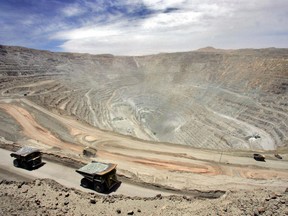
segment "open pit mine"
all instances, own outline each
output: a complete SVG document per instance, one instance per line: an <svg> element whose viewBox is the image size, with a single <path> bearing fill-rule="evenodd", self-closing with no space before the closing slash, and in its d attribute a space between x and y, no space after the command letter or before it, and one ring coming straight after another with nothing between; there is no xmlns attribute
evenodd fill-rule
<svg viewBox="0 0 288 216"><path fill-rule="evenodd" d="M278 49L274 48L264 49L220 50L212 48L201 49L197 51L181 53L164 53L156 55L127 57L123 56L78 54L72 53L57 53L35 50L19 47L0 46L0 87L2 100L26 100L34 103L52 112L67 116L100 129L134 137L144 140L179 144L208 149L274 150L288 145L288 49ZM16 127L11 118L1 111L0 136L15 142L23 136L14 132ZM50 126L49 130L56 134L59 128ZM60 137L64 140L72 141L70 136Z"/></svg>
<svg viewBox="0 0 288 216"><path fill-rule="evenodd" d="M273 48L259 49L223 50L208 47L196 51L177 53L166 53L144 56L129 56L97 55L70 53L58 53L11 46L0 46L0 215L8 215L15 213L59 215L63 214L74 215L113 215L117 214L140 215L222 215L287 215L288 183L288 49L279 49ZM95 183L94 175L85 165L97 160L101 164L113 164L113 178L116 179L115 170L117 165L117 178L120 183L119 187L104 196L98 196L96 192L82 187ZM30 171L13 166L12 151L19 159L19 148L29 146L40 150L44 163L37 169ZM89 181L84 181L75 170L82 171ZM105 175L98 174L98 182ZM17 198L22 205L14 205ZM106 182L111 183L106 174ZM95 163L89 166L96 168Z"/></svg>

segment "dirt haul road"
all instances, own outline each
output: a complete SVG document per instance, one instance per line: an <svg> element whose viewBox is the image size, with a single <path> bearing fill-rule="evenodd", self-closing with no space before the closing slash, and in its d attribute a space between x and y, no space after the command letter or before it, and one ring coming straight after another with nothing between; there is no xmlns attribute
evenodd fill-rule
<svg viewBox="0 0 288 216"><path fill-rule="evenodd" d="M272 158L263 163L255 161L251 156L252 153L246 152L244 156L239 156L238 152L224 153L213 151L196 149L191 147L164 143L156 143L144 141L106 131L99 130L74 119L51 112L37 105L26 99L5 99L0 101L0 111L7 113L21 126L21 133L27 138L22 140L22 144L34 145L47 151L51 151L57 147L60 153L72 157L79 157L84 146L91 146L97 148L97 160L104 162L110 162L118 164L118 171L122 174L132 179L163 186L176 188L182 190L198 189L203 190L210 190L253 187L257 186L282 187L287 187L288 171L288 164L286 159L280 161ZM55 121L62 125L65 130L50 131L47 126L38 120L36 116L46 116L46 118ZM66 133L75 140L73 143L60 139Z"/></svg>
<svg viewBox="0 0 288 216"><path fill-rule="evenodd" d="M47 178L52 179L56 181L65 186L74 188L82 190L82 191L91 192L92 190L84 188L80 186L80 181L82 176L75 172L75 169L56 163L49 161L45 161L45 165L35 170L30 171L19 168L13 167L13 158L9 156L11 152L0 148L0 180L4 179L9 180L16 180L20 181L27 180L33 180L39 178ZM160 193L164 195L169 195L173 193L170 193L161 191L147 188L122 182L120 187L114 192L109 194L123 194L128 196L151 197L156 195Z"/></svg>

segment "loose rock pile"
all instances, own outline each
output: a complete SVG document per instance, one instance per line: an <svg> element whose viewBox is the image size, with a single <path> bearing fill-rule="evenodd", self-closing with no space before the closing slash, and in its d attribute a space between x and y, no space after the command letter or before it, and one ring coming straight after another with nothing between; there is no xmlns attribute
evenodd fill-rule
<svg viewBox="0 0 288 216"><path fill-rule="evenodd" d="M52 180L46 179L29 182L18 182L2 180L0 183L0 215L61 215L65 214L70 215L230 215L288 215L288 190L281 193L262 189L258 189L254 191L240 191L234 192L232 191L227 193L219 199L196 199L192 197L180 196L171 196L165 197L160 194L154 197L147 198L133 197L128 197L121 195L112 195L101 196L93 192L85 193L75 189L67 188Z"/></svg>

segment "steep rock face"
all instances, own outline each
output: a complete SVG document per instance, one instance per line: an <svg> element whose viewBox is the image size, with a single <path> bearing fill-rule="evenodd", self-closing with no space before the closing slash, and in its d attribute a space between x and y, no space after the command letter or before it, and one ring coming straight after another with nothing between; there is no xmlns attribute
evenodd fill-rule
<svg viewBox="0 0 288 216"><path fill-rule="evenodd" d="M211 49L204 49L194 52L163 54L133 57L63 53L56 53L34 50L18 47L0 46L0 86L2 97L26 97L35 102L50 109L54 109L63 114L71 115L83 120L96 127L148 140L160 141L190 145L203 148L222 149L232 148L241 149L271 149L288 144L288 49L261 49L257 50L249 49L230 51Z"/></svg>

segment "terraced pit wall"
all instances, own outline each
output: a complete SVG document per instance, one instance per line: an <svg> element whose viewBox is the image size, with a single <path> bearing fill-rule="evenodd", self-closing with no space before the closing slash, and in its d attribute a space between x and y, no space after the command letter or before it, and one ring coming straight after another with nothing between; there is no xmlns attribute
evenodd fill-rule
<svg viewBox="0 0 288 216"><path fill-rule="evenodd" d="M48 109L62 114L71 116L101 129L108 130L146 140L166 142L189 145L201 148L218 149L258 149L271 150L288 145L288 49L248 49L229 51L212 49L181 53L165 53L156 55L131 57L48 52L18 47L0 46L0 89L2 98L26 98Z"/></svg>

